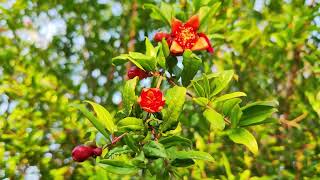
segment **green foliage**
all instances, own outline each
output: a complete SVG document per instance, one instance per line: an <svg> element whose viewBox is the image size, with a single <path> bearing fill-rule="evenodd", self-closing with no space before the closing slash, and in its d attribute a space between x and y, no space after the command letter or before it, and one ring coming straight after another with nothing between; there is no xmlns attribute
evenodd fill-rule
<svg viewBox="0 0 320 180"><path fill-rule="evenodd" d="M320 114L319 69L319 5L318 1L262 1L260 10L258 1L226 1L204 0L182 1L99 1L28 1L0 1L0 179L28 179L31 175L51 179L189 179L319 179L319 120ZM200 32L206 33L215 50L214 54L187 51L178 58L171 55L168 43L164 40L158 44L152 41L154 32L170 31L171 19L175 17L184 21L196 13L200 18ZM166 104L160 113L149 115L140 109L136 99L143 87L154 86L161 75L164 79L160 87L165 94ZM70 158L72 149L79 144L95 144L103 149L103 155L77 164ZM143 81L137 79L127 80L126 69L132 64L147 71L159 73Z"/></svg>

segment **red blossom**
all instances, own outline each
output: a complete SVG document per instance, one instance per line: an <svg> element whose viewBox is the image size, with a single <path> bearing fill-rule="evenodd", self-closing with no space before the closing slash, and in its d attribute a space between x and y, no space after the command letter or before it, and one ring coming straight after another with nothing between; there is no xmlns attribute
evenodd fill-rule
<svg viewBox="0 0 320 180"><path fill-rule="evenodd" d="M76 147L75 147L72 152L72 156L73 160L77 161L78 162L82 162L86 160L92 156L94 155L93 150L93 148L89 146L85 146L81 145Z"/></svg>
<svg viewBox="0 0 320 180"><path fill-rule="evenodd" d="M213 53L213 49L211 45L210 41L207 36L203 33L199 33L197 32L199 28L200 24L199 18L197 15L193 15L186 23L182 23L180 20L173 18L171 24L171 34L162 32L155 33L154 40L158 42L164 38L168 41L167 42L170 47L170 52L173 54L177 55L181 54L185 51L183 50L189 49L193 51L206 50L211 53Z"/></svg>
<svg viewBox="0 0 320 180"><path fill-rule="evenodd" d="M127 75L129 79L131 79L135 78L137 76L140 78L138 79L143 79L149 77L149 74L145 71L144 71L141 69L135 66L133 66L128 70Z"/></svg>
<svg viewBox="0 0 320 180"><path fill-rule="evenodd" d="M82 162L90 158L90 157L94 157L99 156L102 154L102 148L99 148L95 146L88 146L80 145L76 147L72 150L72 156L73 160L78 162Z"/></svg>
<svg viewBox="0 0 320 180"><path fill-rule="evenodd" d="M165 105L165 100L163 96L163 93L157 88L144 88L141 93L140 97L138 99L138 103L139 103L141 108L146 111L150 113L153 113L158 112L162 110L164 105Z"/></svg>

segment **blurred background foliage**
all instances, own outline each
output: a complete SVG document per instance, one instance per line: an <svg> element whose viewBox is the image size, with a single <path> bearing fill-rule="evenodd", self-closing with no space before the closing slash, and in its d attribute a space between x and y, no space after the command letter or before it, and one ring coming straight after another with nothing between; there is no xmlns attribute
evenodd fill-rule
<svg viewBox="0 0 320 180"><path fill-rule="evenodd" d="M121 93L120 88L124 81L127 67L112 67L111 57L130 51L144 52L144 37L152 39L155 32L161 30L168 30L164 23L150 18L150 11L142 8L144 3L154 3L159 7L161 0L66 0L62 1L24 0L0 0L0 178L19 179L17 178L35 179L41 177L45 179L81 179L86 178L97 179L120 178L94 166L94 160L80 164L73 162L70 154L73 147L84 142L95 138L95 131L85 118L75 111L71 111L67 104L81 100L88 99L104 105L115 113L121 104ZM239 81L233 83L230 89L243 91L249 94L245 101L277 99L280 103L277 119L278 123L254 127L260 148L259 155L255 157L242 146L235 145L222 136L212 133L208 136L201 135L203 130L208 131L198 123L202 117L194 116L190 119L183 114L181 118L183 128L190 127L191 134L184 134L192 139L197 149L211 153L217 161L211 165L200 162L192 169L181 169L187 174L191 174L194 179L214 178L223 179L314 179L320 179L320 50L320 13L318 0L224 0L216 15L208 23L206 30L215 48L215 55L205 55L203 72L235 69ZM174 7L178 17L183 20L187 19L203 5L218 2L214 0L176 0L165 1ZM149 84L148 80L143 80L141 84ZM192 109L189 104L184 109Z"/></svg>

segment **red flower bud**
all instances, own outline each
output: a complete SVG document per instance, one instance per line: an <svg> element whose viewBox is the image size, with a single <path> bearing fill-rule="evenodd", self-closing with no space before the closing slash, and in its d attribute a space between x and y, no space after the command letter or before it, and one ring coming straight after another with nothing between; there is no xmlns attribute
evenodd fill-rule
<svg viewBox="0 0 320 180"><path fill-rule="evenodd" d="M72 152L72 156L73 160L77 161L78 162L82 162L86 160L95 154L94 153L94 152L92 147L80 145L80 146L75 147Z"/></svg>
<svg viewBox="0 0 320 180"><path fill-rule="evenodd" d="M131 67L127 73L128 78L131 79L135 78L137 76L140 78L138 79L143 79L149 77L149 74L145 71L142 70L135 66L134 66L132 67Z"/></svg>
<svg viewBox="0 0 320 180"><path fill-rule="evenodd" d="M141 93L140 97L138 99L138 103L139 103L141 108L146 111L152 113L158 112L162 110L164 105L165 105L165 100L161 91L157 88L144 88Z"/></svg>
<svg viewBox="0 0 320 180"><path fill-rule="evenodd" d="M93 154L96 156L100 156L102 153L102 148L96 148L94 149L93 150Z"/></svg>

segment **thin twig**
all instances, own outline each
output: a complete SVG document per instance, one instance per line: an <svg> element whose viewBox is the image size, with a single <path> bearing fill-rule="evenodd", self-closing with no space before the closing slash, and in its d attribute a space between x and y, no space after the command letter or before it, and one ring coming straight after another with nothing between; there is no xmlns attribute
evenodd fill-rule
<svg viewBox="0 0 320 180"><path fill-rule="evenodd" d="M125 133L124 133L121 135L117 137L116 137L112 135L113 138L111 143L107 145L108 148L114 145L122 139L127 133L126 131Z"/></svg>

